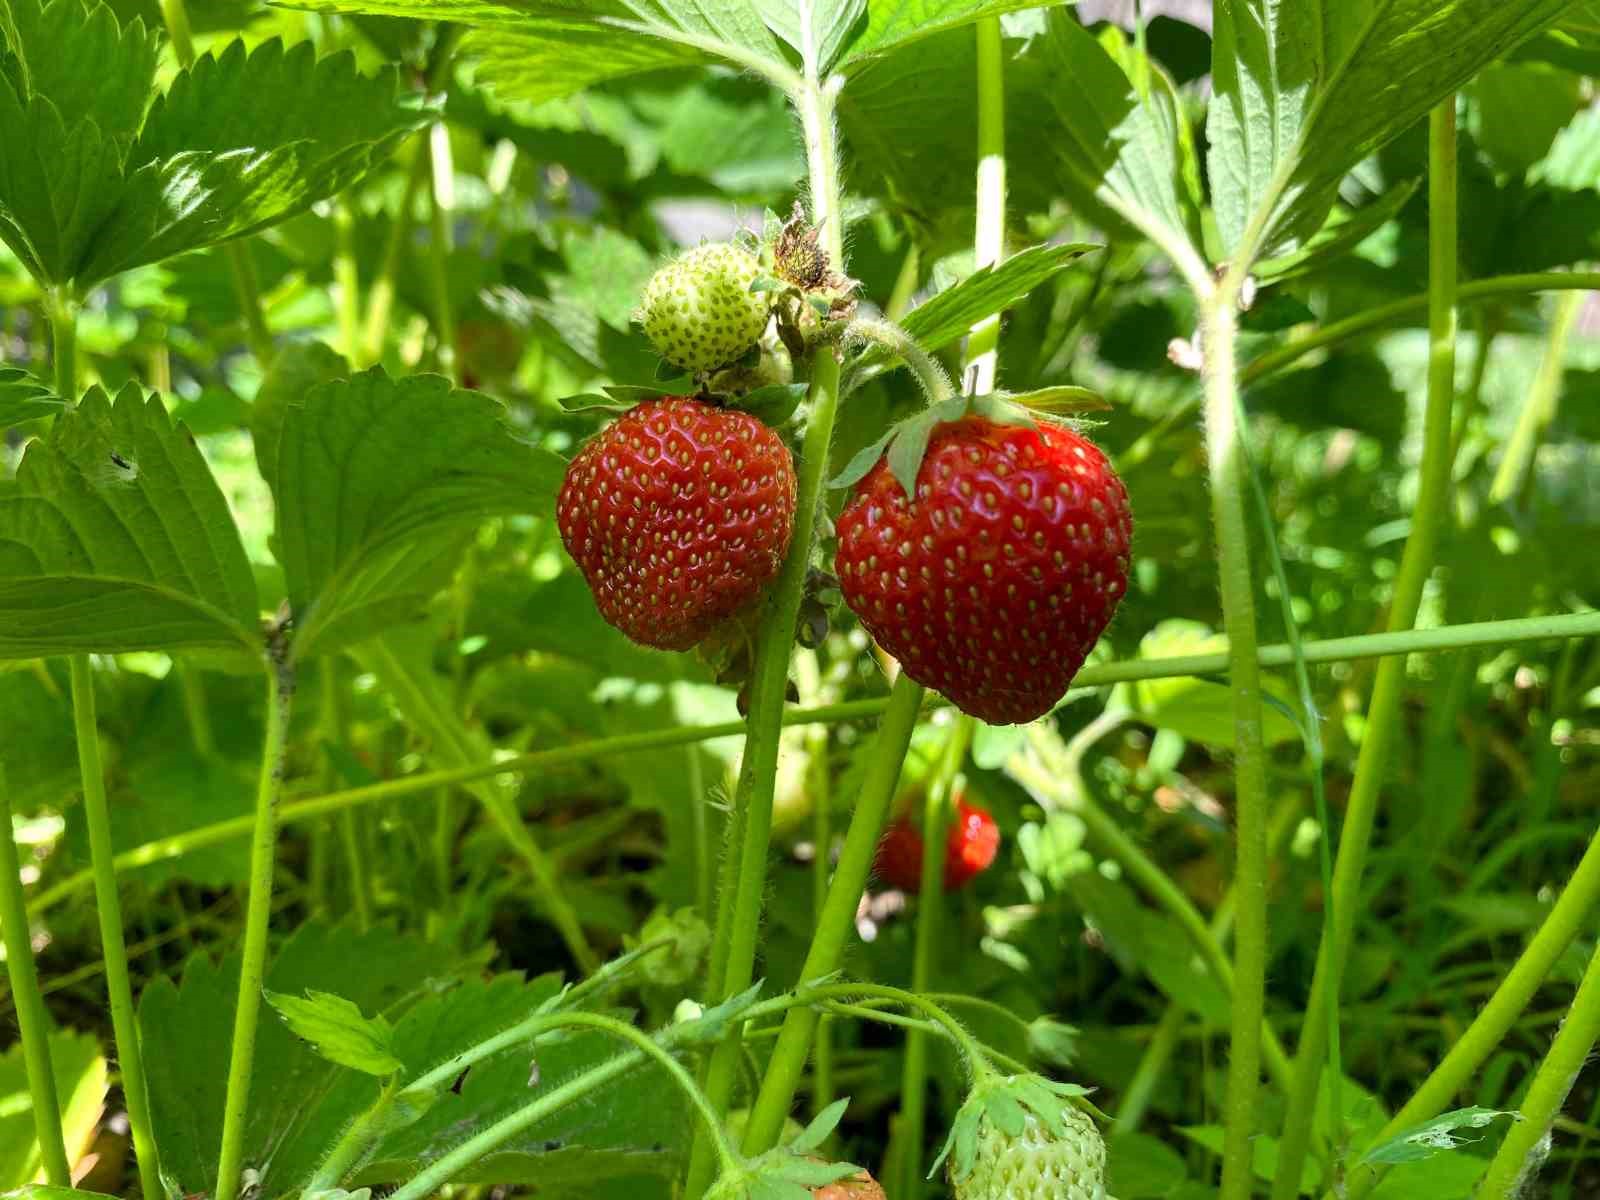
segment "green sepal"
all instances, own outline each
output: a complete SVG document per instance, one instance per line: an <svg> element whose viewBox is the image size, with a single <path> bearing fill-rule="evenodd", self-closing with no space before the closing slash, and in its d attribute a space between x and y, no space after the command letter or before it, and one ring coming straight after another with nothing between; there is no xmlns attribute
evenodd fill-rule
<svg viewBox="0 0 1600 1200"><path fill-rule="evenodd" d="M986 1117L1001 1131L1011 1137L1018 1137L1025 1131L1028 1114L1034 1116L1056 1137L1064 1137L1068 1131L1061 1114L1064 1104L1074 1104L1105 1120L1104 1114L1083 1099L1089 1091L1079 1085L1054 1081L1034 1073L1001 1077L991 1074L977 1082L958 1112L943 1146L927 1174L930 1179L948 1159L952 1162L951 1178L958 1183L973 1170L982 1119Z"/></svg>
<svg viewBox="0 0 1600 1200"><path fill-rule="evenodd" d="M857 453L840 473L830 481L830 487L847 487L856 484L868 474L887 451L889 468L909 498L914 496L917 476L932 435L939 425L961 419L969 410L969 400L961 396L952 396L894 425L882 437Z"/></svg>
<svg viewBox="0 0 1600 1200"><path fill-rule="evenodd" d="M599 410L619 413L626 411L633 406L630 402L621 401L607 395L595 393L585 393L558 398L557 403L565 412L576 413Z"/></svg>
<svg viewBox="0 0 1600 1200"><path fill-rule="evenodd" d="M728 407L747 412L771 427L779 427L789 421L808 391L808 385L801 383L767 385L739 396L728 396L725 401Z"/></svg>
<svg viewBox="0 0 1600 1200"><path fill-rule="evenodd" d="M805 1154L813 1152L821 1146L831 1134L842 1118L849 1104L849 1097L839 1099L817 1114L800 1135L791 1141L789 1149L796 1154Z"/></svg>
<svg viewBox="0 0 1600 1200"><path fill-rule="evenodd" d="M601 390L609 397L623 404L632 405L670 396L685 396L693 393L693 385L686 377L679 375L670 378L669 382L677 382L678 386L674 388L668 388L632 385L606 385Z"/></svg>
<svg viewBox="0 0 1600 1200"><path fill-rule="evenodd" d="M1001 401L1038 415L1060 415L1087 412L1110 411L1113 407L1101 394L1090 389L1073 385L1059 385L1021 393L996 393L974 399L974 412L982 412L978 405L989 400ZM1000 416L991 419L1001 420Z"/></svg>
<svg viewBox="0 0 1600 1200"><path fill-rule="evenodd" d="M784 292L793 289L791 285L782 280L770 275L758 275L751 283L748 290L752 293Z"/></svg>

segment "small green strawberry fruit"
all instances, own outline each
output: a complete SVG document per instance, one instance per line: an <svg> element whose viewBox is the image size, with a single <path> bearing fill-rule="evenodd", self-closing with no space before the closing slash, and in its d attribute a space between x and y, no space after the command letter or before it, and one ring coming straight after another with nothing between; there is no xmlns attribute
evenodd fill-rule
<svg viewBox="0 0 1600 1200"><path fill-rule="evenodd" d="M1066 1136L1059 1135L1030 1113L1026 1117L1022 1135L1010 1136L988 1119L980 1124L972 1171L954 1187L955 1200L1105 1200L1106 1145L1090 1117L1069 1104L1063 1104L1061 1114Z"/></svg>
<svg viewBox="0 0 1600 1200"><path fill-rule="evenodd" d="M1106 1146L1091 1117L1076 1103L1086 1090L1031 1074L999 1077L991 1072L977 1084L957 1115L940 1160L949 1159L948 1172L954 1200L1106 1200Z"/></svg>
<svg viewBox="0 0 1600 1200"><path fill-rule="evenodd" d="M751 292L750 287L762 270L756 256L729 243L715 243L693 248L657 271L648 283L636 318L659 353L675 366L693 372L709 371L736 362L758 343L771 315L768 294Z"/></svg>

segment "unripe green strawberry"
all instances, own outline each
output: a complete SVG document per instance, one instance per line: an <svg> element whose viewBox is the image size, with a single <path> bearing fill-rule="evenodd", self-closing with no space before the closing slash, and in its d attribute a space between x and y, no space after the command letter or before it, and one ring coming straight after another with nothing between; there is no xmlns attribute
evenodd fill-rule
<svg viewBox="0 0 1600 1200"><path fill-rule="evenodd" d="M1066 1136L1053 1132L1036 1116L1028 1112L1022 1134L1011 1137L986 1116L980 1123L969 1172L959 1179L951 1171L954 1200L1105 1200L1106 1145L1090 1117L1069 1103L1062 1103L1060 1117Z"/></svg>
<svg viewBox="0 0 1600 1200"><path fill-rule="evenodd" d="M730 243L713 243L690 250L657 271L648 283L636 318L659 353L673 365L692 372L703 372L733 363L756 345L766 327L771 305L765 293L752 293L750 287L761 271L756 256Z"/></svg>

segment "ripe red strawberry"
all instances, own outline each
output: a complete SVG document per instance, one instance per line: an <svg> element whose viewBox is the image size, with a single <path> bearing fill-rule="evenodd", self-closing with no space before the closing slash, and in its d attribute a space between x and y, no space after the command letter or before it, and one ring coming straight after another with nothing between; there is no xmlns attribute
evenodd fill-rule
<svg viewBox="0 0 1600 1200"><path fill-rule="evenodd" d="M586 445L569 466L557 503L558 524L564 544L580 568L605 619L636 642L667 650L687 650L757 597L779 571L791 539L796 500L796 480L791 455L777 434L748 413L723 409L690 398L669 397L637 405Z"/></svg>
<svg viewBox="0 0 1600 1200"><path fill-rule="evenodd" d="M998 827L989 813L958 798L954 818L947 834L943 880L945 891L958 890L991 866L997 856L1000 840ZM921 866L925 842L920 830L908 820L898 820L889 826L879 844L876 863L877 875L892 887L911 893L919 892L921 883Z"/></svg>
<svg viewBox="0 0 1600 1200"><path fill-rule="evenodd" d="M912 679L942 693L963 711L995 724L1027 722L1043 715L1061 698L1106 626L1126 588L1132 523L1125 488L1098 447L1058 424L1008 425L971 415L935 429L916 478L916 498L910 501L884 458L862 479L838 521L837 571L845 602Z"/></svg>

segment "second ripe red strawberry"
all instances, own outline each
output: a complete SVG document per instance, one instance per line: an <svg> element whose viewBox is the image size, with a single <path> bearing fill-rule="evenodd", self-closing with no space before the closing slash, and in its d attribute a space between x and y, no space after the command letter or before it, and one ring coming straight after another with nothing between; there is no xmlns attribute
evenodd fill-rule
<svg viewBox="0 0 1600 1200"><path fill-rule="evenodd" d="M845 601L911 679L940 692L965 712L994 724L1027 722L1044 715L1061 698L1113 615L1126 589L1132 525L1126 490L1102 452L1084 437L1057 424L1009 425L974 416L940 425L931 435L910 499L885 457L861 480L838 520L837 572Z"/></svg>
<svg viewBox="0 0 1600 1200"><path fill-rule="evenodd" d="M949 892L962 888L993 864L999 850L1000 832L991 814L958 798L946 839L943 878L944 889ZM925 841L921 831L908 820L900 819L889 826L879 844L876 862L877 877L890 886L911 893L919 893Z"/></svg>

